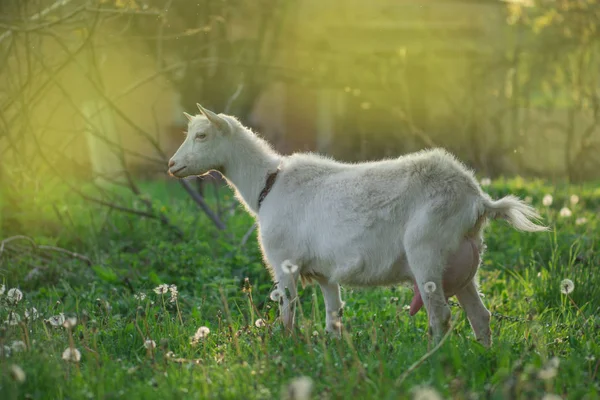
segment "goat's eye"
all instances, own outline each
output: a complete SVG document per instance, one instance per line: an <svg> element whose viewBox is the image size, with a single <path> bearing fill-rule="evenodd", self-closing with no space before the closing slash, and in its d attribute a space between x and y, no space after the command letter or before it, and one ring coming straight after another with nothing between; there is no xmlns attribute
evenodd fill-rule
<svg viewBox="0 0 600 400"><path fill-rule="evenodd" d="M202 140L206 139L207 135L204 133L201 133L197 134L195 138L198 140Z"/></svg>

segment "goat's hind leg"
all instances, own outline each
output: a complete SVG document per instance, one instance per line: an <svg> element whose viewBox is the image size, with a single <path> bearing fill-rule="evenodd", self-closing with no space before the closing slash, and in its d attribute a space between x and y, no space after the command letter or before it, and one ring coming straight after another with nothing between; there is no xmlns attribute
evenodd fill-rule
<svg viewBox="0 0 600 400"><path fill-rule="evenodd" d="M490 313L483 303L478 293L475 281L475 278L462 289L456 293L456 297L464 310L475 334L477 341L486 347L490 347L492 343L490 325Z"/></svg>
<svg viewBox="0 0 600 400"><path fill-rule="evenodd" d="M445 263L445 258L439 257L444 253L437 248L422 241L422 242L408 246L406 252L409 265L417 285L421 294L424 305L427 311L430 325L430 330L436 341L440 339L449 328L451 312L447 304L444 292L442 279Z"/></svg>

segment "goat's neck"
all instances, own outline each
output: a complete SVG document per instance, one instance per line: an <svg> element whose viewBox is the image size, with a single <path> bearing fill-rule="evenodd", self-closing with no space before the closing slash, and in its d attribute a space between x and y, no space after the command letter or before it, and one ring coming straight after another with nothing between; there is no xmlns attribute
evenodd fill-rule
<svg viewBox="0 0 600 400"><path fill-rule="evenodd" d="M234 147L225 166L225 175L230 185L235 188L237 197L243 202L250 211L256 214L258 213L258 199L266 183L267 176L276 171L281 161L281 156L274 151L259 139L248 134L244 134L234 140Z"/></svg>

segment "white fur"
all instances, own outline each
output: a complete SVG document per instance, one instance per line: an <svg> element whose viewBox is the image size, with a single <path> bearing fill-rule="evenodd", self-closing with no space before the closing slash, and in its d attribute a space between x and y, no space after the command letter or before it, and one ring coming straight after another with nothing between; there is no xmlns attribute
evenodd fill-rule
<svg viewBox="0 0 600 400"><path fill-rule="evenodd" d="M291 330L294 322L294 305L297 297L296 282L299 276L316 281L322 288L326 306L328 331L339 334L341 302L339 285L366 286L392 285L407 281L416 281L423 294L423 285L432 281L439 289L423 298L434 335L439 338L447 328L450 314L442 289L442 275L448 255L455 251L465 237L473 238L481 249L483 224L487 218L501 217L523 231L539 231L547 229L530 221L539 217L535 210L525 203L512 196L495 201L482 191L472 172L446 151L439 149L423 151L393 159L352 164L339 162L314 154L302 153L284 156L277 153L265 142L231 116L217 115L199 106L204 115L191 117L188 137L170 161L170 171L177 177L202 174L219 167L249 212L257 217L259 228L259 239L264 258L280 290L287 293L280 302L283 322ZM490 345L489 314L478 295L476 285L474 280L456 295L467 314L478 339L486 345ZM281 172L258 210L258 198L269 174L279 167ZM299 266L295 274L286 273L281 266L286 261ZM206 138L198 139L198 134L207 134Z"/></svg>

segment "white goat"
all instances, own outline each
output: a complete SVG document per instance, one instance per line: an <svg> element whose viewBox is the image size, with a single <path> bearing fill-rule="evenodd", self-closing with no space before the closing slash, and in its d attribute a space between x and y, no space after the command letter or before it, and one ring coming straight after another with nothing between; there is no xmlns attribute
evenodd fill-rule
<svg viewBox="0 0 600 400"><path fill-rule="evenodd" d="M478 341L487 346L491 345L490 314L480 299L475 277L483 249L483 230L486 220L501 217L521 231L542 231L548 229L531 221L540 217L532 207L510 195L495 202L482 191L472 173L449 153L440 149L423 151L393 159L352 164L338 162L315 154L301 153L285 156L278 154L263 140L233 117L214 113L199 106L201 116L186 115L189 120L188 136L169 162L169 173L176 177L204 174L211 170L219 170L235 190L238 198L258 220L259 240L265 261L277 284L282 319L286 329L293 329L297 278L318 283L323 291L326 310L326 330L335 334L340 334L342 304L339 285L364 286L392 285L408 281L413 282L416 293L410 308L413 315L424 303L428 314L431 332L437 340L448 330L450 315L447 298L455 294L467 315Z"/></svg>

